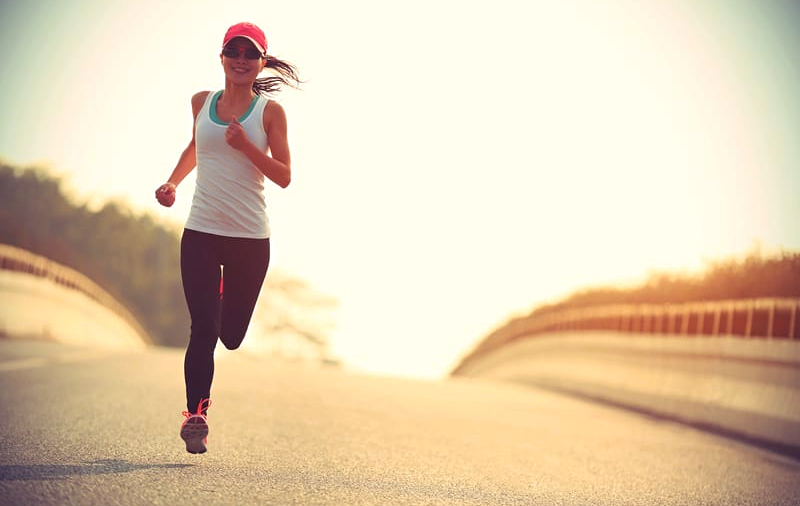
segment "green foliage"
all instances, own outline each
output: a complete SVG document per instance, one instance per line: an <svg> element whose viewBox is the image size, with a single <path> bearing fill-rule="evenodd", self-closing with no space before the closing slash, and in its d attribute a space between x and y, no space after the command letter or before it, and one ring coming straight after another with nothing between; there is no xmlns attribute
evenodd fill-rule
<svg viewBox="0 0 800 506"><path fill-rule="evenodd" d="M563 302L538 308L532 313L541 314L556 310L610 304L671 303L777 297L800 297L800 252L782 251L779 255L768 256L756 250L741 258L731 258L710 263L705 272L696 276L661 273L653 274L643 285L632 288L596 287L570 295Z"/></svg>
<svg viewBox="0 0 800 506"><path fill-rule="evenodd" d="M69 200L62 190L62 181L39 169L19 169L0 163L0 196L4 205L0 209L0 242L23 248L77 270L90 278L116 298L133 313L156 343L173 346L184 346L188 337L189 321L182 290L179 260L179 238L175 231L158 224L149 215L136 216L122 204L109 203L97 212Z"/></svg>

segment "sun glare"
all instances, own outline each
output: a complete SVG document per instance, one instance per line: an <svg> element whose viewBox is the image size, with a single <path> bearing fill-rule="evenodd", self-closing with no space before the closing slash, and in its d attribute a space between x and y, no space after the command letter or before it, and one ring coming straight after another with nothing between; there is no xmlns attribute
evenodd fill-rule
<svg viewBox="0 0 800 506"><path fill-rule="evenodd" d="M441 375L456 356L507 315L597 283L630 282L656 270L696 268L702 261L745 252L756 239L771 247L800 248L800 212L794 192L800 183L800 149L794 139L800 120L796 34L787 28L792 14L725 3L655 0L460 3L411 0L398 9L358 0L274 5L238 0L226 6L225 20L213 2L171 2L152 8L71 0L58 13L31 7L12 12L4 4L1 37L8 47L28 23L56 27L41 43L49 48L52 66L23 61L13 50L4 63L16 71L4 73L2 105L14 118L0 127L0 156L22 164L41 159L71 176L70 185L86 195L124 196L134 207L181 224L191 203L192 177L181 186L174 209L158 208L152 191L169 173L191 134L190 97L194 92L223 86L218 56L222 28L253 12L266 29L271 50L298 65L306 82L302 91L283 94L293 154L293 184L286 190L267 190L274 237L274 267L301 277L340 299L342 308L333 346L347 361L370 370L425 376ZM72 32L60 19L82 20ZM39 102L20 98L27 89Z"/></svg>

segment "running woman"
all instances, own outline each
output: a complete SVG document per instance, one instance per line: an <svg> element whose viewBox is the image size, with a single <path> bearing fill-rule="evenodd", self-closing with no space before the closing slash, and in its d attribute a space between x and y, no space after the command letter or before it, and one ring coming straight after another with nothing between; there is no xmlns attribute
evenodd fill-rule
<svg viewBox="0 0 800 506"><path fill-rule="evenodd" d="M268 269L270 254L270 230L264 193L265 178L285 189L291 182L291 168L286 115L283 106L267 97L287 86L298 87L300 83L296 68L291 64L267 54L267 42L264 32L255 24L242 22L231 26L224 35L220 59L225 79L224 89L215 92L203 91L195 94L191 100L194 121L191 141L182 153L168 180L156 190L156 198L161 205L168 207L174 203L177 187L196 166L197 174L193 200L181 239L181 270L184 293L191 320L190 336L184 362L187 407L180 432L189 453L204 453L207 449L208 422L207 413L214 370L214 352L218 339L230 350L238 348L243 340ZM268 77L257 77L265 68L271 71Z"/></svg>

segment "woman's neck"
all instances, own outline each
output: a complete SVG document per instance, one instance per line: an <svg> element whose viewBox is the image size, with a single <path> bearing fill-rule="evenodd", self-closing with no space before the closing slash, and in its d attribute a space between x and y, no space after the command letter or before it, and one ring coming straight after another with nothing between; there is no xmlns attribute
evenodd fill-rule
<svg viewBox="0 0 800 506"><path fill-rule="evenodd" d="M219 100L228 105L234 106L240 104L249 104L253 99L255 95L251 86L247 86L237 85L230 82L226 81L223 93Z"/></svg>

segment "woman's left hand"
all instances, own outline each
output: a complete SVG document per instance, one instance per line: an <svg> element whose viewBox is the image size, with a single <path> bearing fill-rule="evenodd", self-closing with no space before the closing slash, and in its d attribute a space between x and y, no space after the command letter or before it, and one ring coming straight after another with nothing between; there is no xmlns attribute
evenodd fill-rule
<svg viewBox="0 0 800 506"><path fill-rule="evenodd" d="M238 150L243 150L249 141L246 133L236 118L234 117L227 128L225 134L226 142L232 147Z"/></svg>

